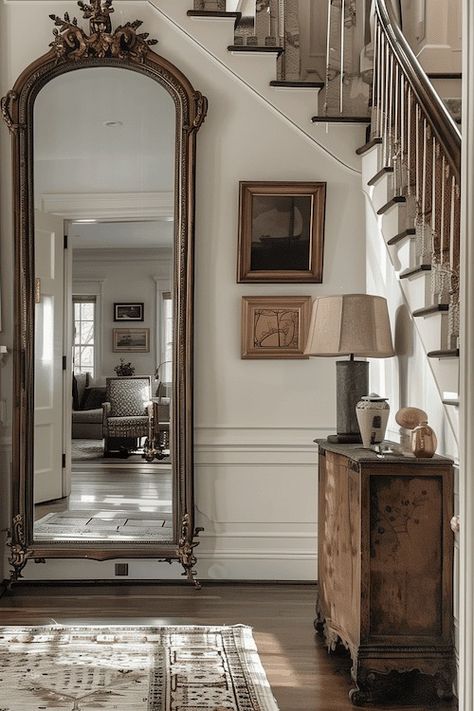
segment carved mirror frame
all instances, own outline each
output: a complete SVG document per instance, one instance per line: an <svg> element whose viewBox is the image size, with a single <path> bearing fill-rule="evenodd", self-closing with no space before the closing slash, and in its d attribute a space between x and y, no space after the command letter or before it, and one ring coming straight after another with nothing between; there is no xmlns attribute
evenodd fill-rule
<svg viewBox="0 0 474 711"><path fill-rule="evenodd" d="M51 49L28 66L1 102L2 115L12 135L14 211L15 276L14 315L15 323L13 369L14 405L12 479L12 520L9 543L12 581L18 579L28 560L43 561L47 558L85 558L95 560L119 558L152 558L158 561L180 560L188 579L195 580L195 537L199 532L194 523L193 458L193 269L196 135L207 113L207 100L176 67L150 48L158 41L148 39L148 34L137 31L142 23L137 20L111 30L112 0L92 0L90 5L78 2L84 18L89 20L89 33L73 18L50 15L55 27ZM134 71L149 77L166 89L173 99L176 111L175 163L174 302L174 363L172 440L174 444L173 461L173 540L168 543L118 543L108 544L80 542L51 543L34 541L33 465L34 389L34 238L33 117L34 102L40 90L51 80L65 73L91 67L116 67Z"/></svg>

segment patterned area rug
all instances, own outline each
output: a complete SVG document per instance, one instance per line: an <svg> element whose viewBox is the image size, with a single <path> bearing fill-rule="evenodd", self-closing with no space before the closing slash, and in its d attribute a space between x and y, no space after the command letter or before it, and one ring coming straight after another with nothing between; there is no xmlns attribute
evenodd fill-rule
<svg viewBox="0 0 474 711"><path fill-rule="evenodd" d="M53 709L57 711L193 711L278 711L257 652L250 628L244 626L220 627L81 627L0 627L0 707L2 711L35 711Z"/></svg>
<svg viewBox="0 0 474 711"><path fill-rule="evenodd" d="M99 460L104 459L103 454L103 440L72 439L71 444L71 456L73 461Z"/></svg>
<svg viewBox="0 0 474 711"><path fill-rule="evenodd" d="M128 511L114 512L104 511L92 513L85 511L69 511L57 513L50 513L34 523L34 537L38 540L61 541L71 540L106 541L117 541L122 542L131 541L150 542L171 540L173 536L172 527L172 515L169 510L169 504L165 503L161 512L154 517L152 513L126 512Z"/></svg>

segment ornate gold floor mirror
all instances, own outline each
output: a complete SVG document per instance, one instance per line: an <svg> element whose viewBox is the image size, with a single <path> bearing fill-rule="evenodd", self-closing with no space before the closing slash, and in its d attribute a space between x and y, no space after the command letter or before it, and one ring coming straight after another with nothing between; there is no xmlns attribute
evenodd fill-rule
<svg viewBox="0 0 474 711"><path fill-rule="evenodd" d="M89 5L78 1L84 20L51 15L54 27L50 50L27 67L1 102L2 115L12 135L14 206L15 262L14 430L13 439L11 552L12 580L18 579L28 561L42 562L50 558L85 558L94 560L146 558L161 561L180 561L189 580L195 580L195 538L193 478L193 394L192 371L193 345L193 265L196 135L207 113L207 100L176 67L151 49L158 42L139 30L141 22L136 20L112 29L112 0L95 0ZM67 392L81 357L86 358L88 346L77 346L73 339L61 353L56 347L54 299L48 291L48 280L43 273L53 264L58 233L40 220L67 216L74 224L74 214L47 204L51 189L36 189L45 174L51 178L51 157L62 158L54 134L55 109L47 106L49 92L58 87L66 92L57 107L66 107L72 117L77 96L90 97L90 107L100 104L100 91L80 84L89 77L100 77L100 87L118 83L126 119L117 121L117 114L97 116L87 129L92 152L97 156L117 126L133 137L133 147L125 148L108 174L118 176L133 174L135 148L140 145L144 157L136 172L140 177L137 188L118 198L121 203L140 193L144 211L132 225L137 234L170 235L159 248L170 253L168 298L172 304L172 324L165 358L158 344L153 368L143 365L137 372L147 373L152 397L155 393L152 370L159 369L165 359L168 370L168 436L171 443L168 469L159 470L160 462L151 463L157 411L146 402L149 432L145 444L145 460L134 455L153 491L159 490L161 478L171 477L166 533L122 536L129 511L122 516L109 511L114 526L101 536L85 533L83 528L90 513L84 507L73 515L78 528L75 534L55 526L50 517L42 528L36 527L38 500L56 499L63 502L63 524L70 490L49 493L48 467L62 458L60 477L65 477L66 447L56 438L46 415L54 410L52 373L64 369L72 378L57 377L55 382L63 388L63 401L67 403ZM171 147L163 147L172 166L167 178L168 213L161 204L155 213L148 211L145 173L152 172L166 159L146 157L164 138L163 117L151 115L144 97L164 94L156 99L157 111L168 102L172 128L165 129L173 136ZM128 320L140 319L140 304L115 305L114 321L125 320L125 329L113 328L114 351L144 363L142 351L154 349L148 343L150 328L132 328ZM81 141L79 127L73 121L68 127L70 154ZM129 475L117 459L110 467L110 476L121 475L125 492ZM109 305L102 302L104 343L112 342L112 327L106 329ZM50 146L39 145L40 124L47 124ZM117 508L125 496L120 491L107 499ZM147 121L156 133L156 141L147 139L144 126ZM114 228L112 219L106 229L118 235L123 226ZM76 220L78 235L85 223L97 220ZM144 254L152 253L156 245L148 240ZM121 241L119 250L122 255L132 246ZM145 504L140 521L148 526ZM145 322L153 310L145 305ZM89 170L92 185L97 166ZM82 184L77 190L83 199L85 190ZM110 364L104 377L114 375ZM61 532L47 536L43 529ZM87 464L90 477L95 465ZM81 499L88 502L87 488ZM88 189L91 202L95 188ZM156 333L162 329L155 318ZM88 215L82 208L77 217ZM141 94L133 94L139 83ZM132 232L131 221L124 227ZM39 496L40 485L46 492Z"/></svg>

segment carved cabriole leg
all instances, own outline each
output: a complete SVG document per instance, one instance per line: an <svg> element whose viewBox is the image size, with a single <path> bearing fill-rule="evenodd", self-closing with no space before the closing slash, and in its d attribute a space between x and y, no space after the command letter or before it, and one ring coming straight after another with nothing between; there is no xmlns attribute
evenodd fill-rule
<svg viewBox="0 0 474 711"><path fill-rule="evenodd" d="M325 622L324 617L322 613L320 605L319 592L318 593L316 599L315 612L316 616L314 620L314 627L317 633L322 637L324 634L324 626Z"/></svg>
<svg viewBox="0 0 474 711"><path fill-rule="evenodd" d="M200 542L194 540L203 529L195 527L194 534L191 533L190 528L191 523L189 513L185 513L181 526L181 533L178 545L177 554L180 562L184 570L183 575L199 589L202 587L197 579L197 574L193 567L197 564L197 559L194 553L194 548L198 546Z"/></svg>
<svg viewBox="0 0 474 711"><path fill-rule="evenodd" d="M454 674L451 662L443 661L433 664L414 661L413 667L403 670L376 668L377 664L374 660L362 661L353 656L352 677L356 687L349 692L350 701L355 706L362 706L368 704L381 704L400 703L412 705L431 705L440 700L450 700L453 695L453 682Z"/></svg>
<svg viewBox="0 0 474 711"><path fill-rule="evenodd" d="M448 669L442 670L435 675L435 682L436 692L439 699L448 701L453 698L453 681L455 672L451 665Z"/></svg>

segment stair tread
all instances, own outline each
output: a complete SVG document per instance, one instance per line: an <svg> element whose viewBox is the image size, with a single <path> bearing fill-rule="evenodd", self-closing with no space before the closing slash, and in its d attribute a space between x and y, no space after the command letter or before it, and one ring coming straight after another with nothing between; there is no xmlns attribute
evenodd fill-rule
<svg viewBox="0 0 474 711"><path fill-rule="evenodd" d="M389 246L393 246L407 237L413 237L416 233L415 228L407 228L388 240L387 243Z"/></svg>
<svg viewBox="0 0 474 711"><path fill-rule="evenodd" d="M373 138L362 146L356 149L356 154L358 155L362 155L368 151L375 146L378 145L382 144L382 138L378 137L374 138Z"/></svg>
<svg viewBox="0 0 474 711"><path fill-rule="evenodd" d="M458 407L460 403L459 399L451 399L447 398L449 399L443 399L442 402L445 405L453 406Z"/></svg>
<svg viewBox="0 0 474 711"><path fill-rule="evenodd" d="M319 89L324 87L324 82L320 81L315 82L311 81L286 81L274 80L270 82L270 85L275 87L292 88L319 88Z"/></svg>
<svg viewBox="0 0 474 711"><path fill-rule="evenodd" d="M401 204L406 203L406 196L395 196L377 210L377 215L382 215L386 212L393 206L397 204Z"/></svg>
<svg viewBox="0 0 474 711"><path fill-rule="evenodd" d="M371 120L369 116L336 116L316 115L311 118L313 123L319 122L326 123L360 123L369 124Z"/></svg>
<svg viewBox="0 0 474 711"><path fill-rule="evenodd" d="M449 311L449 304L443 303L435 304L422 308L416 310L412 312L413 317L427 316L438 313L447 312Z"/></svg>
<svg viewBox="0 0 474 711"><path fill-rule="evenodd" d="M284 48L280 46L265 46L257 45L253 46L245 45L230 45L226 48L231 52L252 53L276 53L280 56L284 52Z"/></svg>
<svg viewBox="0 0 474 711"><path fill-rule="evenodd" d="M387 174L393 173L394 171L393 167L387 166L386 166L382 168L369 180L367 184L370 186L372 186L376 184L380 178Z"/></svg>
<svg viewBox="0 0 474 711"><path fill-rule="evenodd" d="M428 72L427 75L430 79L462 79L462 73L454 72Z"/></svg>
<svg viewBox="0 0 474 711"><path fill-rule="evenodd" d="M403 279L420 274L425 271L431 271L431 264L421 264L416 267L412 267L407 269L400 273L399 278Z"/></svg>
<svg viewBox="0 0 474 711"><path fill-rule="evenodd" d="M187 15L191 17L205 18L214 19L225 18L234 19L234 27L237 28L242 16L241 12L234 12L206 10L187 10Z"/></svg>
<svg viewBox="0 0 474 711"><path fill-rule="evenodd" d="M231 12L231 11L205 10L188 10L186 15L193 17L225 18L233 18L240 19L242 13L235 11Z"/></svg>
<svg viewBox="0 0 474 711"><path fill-rule="evenodd" d="M431 358L448 358L459 357L459 349L447 349L443 350L438 350L427 352L427 356Z"/></svg>

